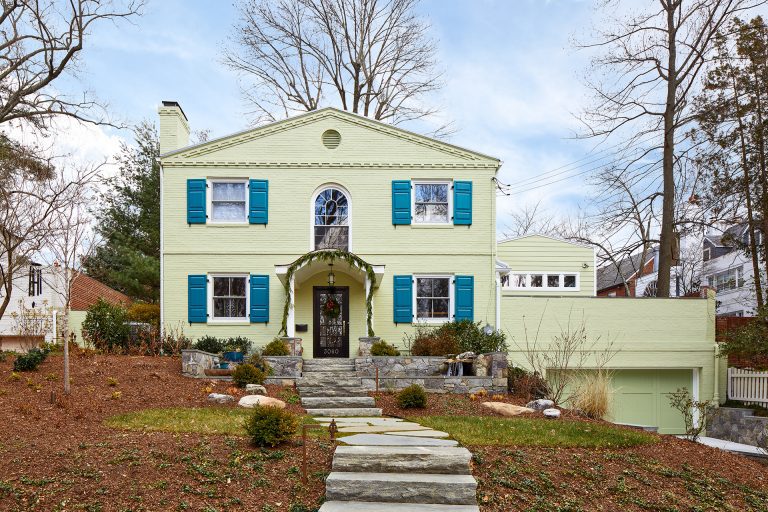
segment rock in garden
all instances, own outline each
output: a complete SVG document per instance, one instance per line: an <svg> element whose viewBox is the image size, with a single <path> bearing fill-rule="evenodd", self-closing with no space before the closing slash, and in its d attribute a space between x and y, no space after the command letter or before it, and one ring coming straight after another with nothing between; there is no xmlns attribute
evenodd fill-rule
<svg viewBox="0 0 768 512"><path fill-rule="evenodd" d="M526 413L532 413L536 411L530 408L529 408L506 403L496 402L483 402L482 405L504 416L511 417Z"/></svg>
<svg viewBox="0 0 768 512"><path fill-rule="evenodd" d="M556 419L560 417L561 415L561 411L555 408L548 408L543 411L544 416L551 419Z"/></svg>
<svg viewBox="0 0 768 512"><path fill-rule="evenodd" d="M555 403L551 400L543 399L538 399L527 403L526 407L536 410L541 411L547 409L553 408Z"/></svg>
<svg viewBox="0 0 768 512"><path fill-rule="evenodd" d="M262 395L267 396L267 391L265 387L261 385L257 384L246 384L246 395Z"/></svg>
<svg viewBox="0 0 768 512"><path fill-rule="evenodd" d="M220 403L226 403L234 401L234 397L230 395L226 394L214 393L210 393L208 396L208 400L213 402Z"/></svg>
<svg viewBox="0 0 768 512"><path fill-rule="evenodd" d="M261 395L246 395L241 398L238 403L239 406L248 408L252 408L258 405L285 408L286 405L284 401L277 399Z"/></svg>

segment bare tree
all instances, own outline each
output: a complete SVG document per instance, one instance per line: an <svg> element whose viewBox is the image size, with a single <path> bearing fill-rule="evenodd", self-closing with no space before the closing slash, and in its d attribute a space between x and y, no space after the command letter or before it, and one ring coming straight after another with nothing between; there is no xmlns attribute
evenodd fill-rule
<svg viewBox="0 0 768 512"><path fill-rule="evenodd" d="M98 23L131 17L137 14L143 2L130 0L122 7L109 0L70 0L61 2L54 0L0 0L2 11L0 15L0 124L15 120L22 120L42 129L52 117L62 115L97 123L107 122L103 105L87 94L68 96L53 88L53 84L59 77L75 68L89 31Z"/></svg>
<svg viewBox="0 0 768 512"><path fill-rule="evenodd" d="M71 172L56 172L51 165L49 174L30 178L21 173L13 173L5 179L4 186L0 188L0 280L3 295L0 301L0 319L4 315L10 301L15 279L20 271L27 266L40 251L49 246L51 240L61 234L62 226L53 220L73 208L81 199L84 188L88 186L98 174L99 168L76 169Z"/></svg>
<svg viewBox="0 0 768 512"><path fill-rule="evenodd" d="M534 204L527 203L509 212L509 220L505 225L503 233L505 237L512 238L520 237L531 234L538 234L554 236L560 235L561 231L560 226L555 216L551 214L542 206L541 201Z"/></svg>
<svg viewBox="0 0 768 512"><path fill-rule="evenodd" d="M625 139L628 147L641 147L640 155L622 164L622 171L632 174L630 182L644 176L647 186L656 185L662 201L661 212L658 294L668 297L676 227L683 219L676 217L675 201L680 165L690 147L682 130L696 119L691 104L699 83L699 78L710 58L718 32L739 13L763 4L765 0L658 0L643 11L620 19L612 18L601 24L597 42L581 46L605 51L593 60L593 78L588 83L597 101L583 117L589 137L620 137ZM613 12L618 6L618 0L604 0L600 7L605 12Z"/></svg>
<svg viewBox="0 0 768 512"><path fill-rule="evenodd" d="M243 0L239 5L240 17L230 46L224 50L224 62L242 75L245 80L244 94L255 110L256 122L273 121L296 112L316 110L323 103L336 102L342 109L394 124L430 116L437 111L421 103L425 96L441 87L440 76L435 67L435 43L428 36L428 25L415 14L416 0Z"/></svg>

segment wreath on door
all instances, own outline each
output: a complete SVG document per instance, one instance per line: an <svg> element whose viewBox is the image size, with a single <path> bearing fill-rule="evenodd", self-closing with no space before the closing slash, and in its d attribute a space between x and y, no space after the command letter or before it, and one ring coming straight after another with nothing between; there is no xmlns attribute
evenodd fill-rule
<svg viewBox="0 0 768 512"><path fill-rule="evenodd" d="M339 317L340 313L340 304L331 295L326 301L323 305L323 315L328 319L335 319Z"/></svg>

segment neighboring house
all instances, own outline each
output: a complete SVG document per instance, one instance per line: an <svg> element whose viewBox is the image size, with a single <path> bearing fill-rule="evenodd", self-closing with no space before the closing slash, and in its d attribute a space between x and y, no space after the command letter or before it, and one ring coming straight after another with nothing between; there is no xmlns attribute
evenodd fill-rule
<svg viewBox="0 0 768 512"><path fill-rule="evenodd" d="M72 281L70 291L70 308L69 315L65 316L67 291L65 269L57 264L46 266L32 262L23 272L19 272L15 277L11 300L0 322L0 336L12 336L20 334L18 316L24 312L34 321L51 327L44 339L49 342L67 332L75 332L81 340L79 327L84 318L86 310L101 297L111 303L130 304L130 299L125 295L82 273L77 273ZM11 346L10 341L2 344L3 349L20 348Z"/></svg>
<svg viewBox="0 0 768 512"><path fill-rule="evenodd" d="M506 332L513 364L527 366L526 343L537 337L539 350L553 350L554 340L582 324L592 346L619 350L608 366L614 375L615 389L611 418L615 421L659 426L662 432L681 433L683 420L668 406L667 394L685 386L700 400L723 397L720 360L715 357L713 298L684 300L674 298L618 301L596 297L594 249L537 234L496 243L496 175L501 163L494 158L330 107L190 146L188 120L176 102L164 102L160 108L161 192L161 311L163 328L181 328L189 338L247 336L260 348L277 336L303 339L303 357L356 357L359 340L373 333L407 351L405 340L421 325L435 325L464 318ZM584 369L596 369L596 358L585 358Z"/></svg>
<svg viewBox="0 0 768 512"><path fill-rule="evenodd" d="M720 234L709 234L704 237L702 249L702 283L717 291L717 316L754 316L757 305L754 283L754 270L751 257L747 255L743 247L749 244L749 232L747 223L741 223L729 227ZM762 238L762 233L758 231L757 236ZM757 245L762 244L760 238ZM763 273L763 283L766 275Z"/></svg>
<svg viewBox="0 0 768 512"><path fill-rule="evenodd" d="M598 269L597 276L597 295L605 297L657 297L656 291L658 268L658 247L654 247L647 254L644 262L641 266L642 252L623 258L616 265L612 262L607 263ZM680 267L673 266L671 271L670 288L670 297L680 297L685 295L682 271Z"/></svg>

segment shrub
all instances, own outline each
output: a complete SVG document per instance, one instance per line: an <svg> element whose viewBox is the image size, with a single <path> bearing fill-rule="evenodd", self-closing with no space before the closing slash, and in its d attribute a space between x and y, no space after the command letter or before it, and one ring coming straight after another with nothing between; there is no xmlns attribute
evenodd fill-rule
<svg viewBox="0 0 768 512"><path fill-rule="evenodd" d="M133 303L127 310L127 320L148 324L154 328L158 328L160 323L160 304Z"/></svg>
<svg viewBox="0 0 768 512"><path fill-rule="evenodd" d="M436 327L418 326L414 337L406 339L411 348L411 355L428 356L442 356L470 351L476 353L503 352L507 350L504 332L494 331L489 334L485 333L480 322L474 323L468 320L449 322Z"/></svg>
<svg viewBox="0 0 768 512"><path fill-rule="evenodd" d="M399 407L403 409L414 408L425 408L427 404L427 395L424 389L420 386L416 384L413 384L400 391L397 395L397 402Z"/></svg>
<svg viewBox="0 0 768 512"><path fill-rule="evenodd" d="M251 341L246 337L238 336L240 337L232 337L227 339L224 343L223 350L226 351L238 351L246 355L250 350L251 346Z"/></svg>
<svg viewBox="0 0 768 512"><path fill-rule="evenodd" d="M264 359L263 354L259 354L258 352L254 352L248 359L248 363L261 371L266 375L270 375L272 370L268 362Z"/></svg>
<svg viewBox="0 0 768 512"><path fill-rule="evenodd" d="M459 353L460 349L458 344L455 338L443 332L438 332L437 329L424 326L417 326L415 335L412 339L407 336L406 344L410 346L411 354L415 356L442 356Z"/></svg>
<svg viewBox="0 0 768 512"><path fill-rule="evenodd" d="M608 413L610 405L611 387L611 377L610 373L603 370L589 371L582 375L577 382L571 398L571 406L587 417L593 419L601 419Z"/></svg>
<svg viewBox="0 0 768 512"><path fill-rule="evenodd" d="M275 407L257 405L253 410L250 416L246 419L244 427L246 432L250 438L253 445L260 447L274 447L291 440L295 434L298 428L298 418L292 413L286 410Z"/></svg>
<svg viewBox="0 0 768 512"><path fill-rule="evenodd" d="M41 363L48 357L48 350L44 349L34 348L29 350L26 354L21 354L16 357L13 367L14 372L19 372L32 371L36 370Z"/></svg>
<svg viewBox="0 0 768 512"><path fill-rule="evenodd" d="M266 345L262 351L262 356L287 356L291 354L289 348L283 340L277 337L270 342L270 343Z"/></svg>
<svg viewBox="0 0 768 512"><path fill-rule="evenodd" d="M383 340L380 340L372 344L371 349L371 356L398 356L401 354L397 348Z"/></svg>
<svg viewBox="0 0 768 512"><path fill-rule="evenodd" d="M92 344L94 348L109 352L125 352L128 348L128 343L130 328L127 322L127 310L119 305L113 305L100 298L95 304L89 308L82 326L83 335L88 343Z"/></svg>
<svg viewBox="0 0 768 512"><path fill-rule="evenodd" d="M531 373L520 367L515 367L510 369L508 377L508 384L510 392L515 396L525 399L527 401L546 397L549 392L547 384L545 380L535 373Z"/></svg>
<svg viewBox="0 0 768 512"><path fill-rule="evenodd" d="M234 382L238 387L243 388L248 384L263 384L265 380L266 376L265 372L250 364L239 364L232 373L232 377Z"/></svg>
<svg viewBox="0 0 768 512"><path fill-rule="evenodd" d="M218 354L223 352L224 347L224 343L219 339L213 336L206 335L201 337L200 337L194 345L195 349L211 353Z"/></svg>
<svg viewBox="0 0 768 512"><path fill-rule="evenodd" d="M690 393L685 387L669 395L670 405L677 410L683 415L686 432L686 434L690 440L695 442L701 434L706 428L708 422L714 411L714 407L711 400L703 401L693 400ZM698 415L698 423L695 424L694 419Z"/></svg>

